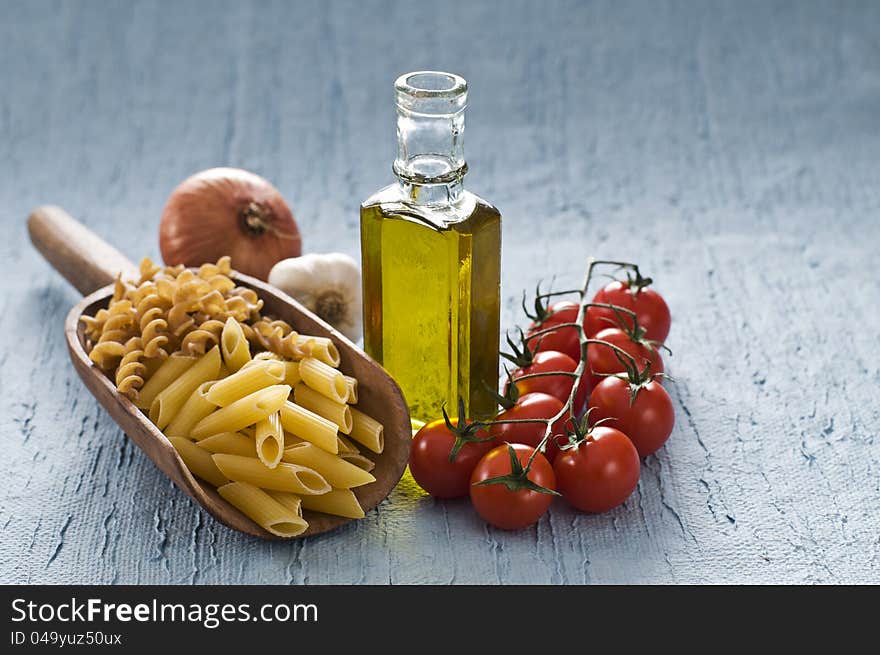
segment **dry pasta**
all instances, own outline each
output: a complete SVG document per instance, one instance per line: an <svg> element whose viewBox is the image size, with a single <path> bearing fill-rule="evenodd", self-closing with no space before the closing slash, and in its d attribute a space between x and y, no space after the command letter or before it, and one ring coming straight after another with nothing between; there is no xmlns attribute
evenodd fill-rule
<svg viewBox="0 0 880 655"><path fill-rule="evenodd" d="M313 357L334 368L338 367L341 361L341 358L337 348L329 338L303 335L298 335L297 340L297 345L304 356Z"/></svg>
<svg viewBox="0 0 880 655"><path fill-rule="evenodd" d="M180 455L189 470L195 475L215 486L225 485L229 481L218 468L209 452L200 448L193 442L187 439L179 437L170 437L169 440Z"/></svg>
<svg viewBox="0 0 880 655"><path fill-rule="evenodd" d="M240 324L233 316L227 318L221 334L221 351L224 362L231 372L236 372L251 360L249 345Z"/></svg>
<svg viewBox="0 0 880 655"><path fill-rule="evenodd" d="M190 367L195 363L197 358L183 355L179 353L174 353L162 362L140 391L135 403L140 409L148 409L157 395L178 378Z"/></svg>
<svg viewBox="0 0 880 655"><path fill-rule="evenodd" d="M302 517L302 504L301 497L293 493L273 491L269 491L268 494L271 497L277 502L298 515Z"/></svg>
<svg viewBox="0 0 880 655"><path fill-rule="evenodd" d="M345 437L337 435L338 445L338 453L339 457L367 471L372 471L375 467L375 462L361 453L359 449L349 440Z"/></svg>
<svg viewBox="0 0 880 655"><path fill-rule="evenodd" d="M206 396L208 391L215 382L209 381L200 385L195 389L174 418L165 429L166 436L184 437L188 438L194 426L203 418L215 410L216 406L209 401Z"/></svg>
<svg viewBox="0 0 880 655"><path fill-rule="evenodd" d="M364 518L364 513L353 492L349 489L334 489L322 495L301 496L301 504L304 509L351 518Z"/></svg>
<svg viewBox="0 0 880 655"><path fill-rule="evenodd" d="M382 449L382 425L351 406L358 401L358 380L338 370L341 355L331 339L299 333L288 322L260 314L264 304L253 289L236 286L228 256L194 269L158 265L145 258L132 279L116 278L108 306L81 318L89 358L165 433L186 467L199 479L218 488L219 495L272 534L284 537L298 536L309 528L301 509L353 518L363 517L363 511L351 489L374 482L372 458L366 456L355 442L377 453Z"/></svg>
<svg viewBox="0 0 880 655"><path fill-rule="evenodd" d="M269 360L256 361L213 385L207 397L209 401L220 407L224 407L244 397L261 389L274 385L282 384L284 380L285 369L282 362Z"/></svg>
<svg viewBox="0 0 880 655"><path fill-rule="evenodd" d="M239 432L224 432L201 440L196 442L198 446L212 453L223 453L249 457L254 457L257 455L256 451L255 440Z"/></svg>
<svg viewBox="0 0 880 655"><path fill-rule="evenodd" d="M265 419L255 424L255 445L258 458L269 468L275 468L281 460L284 448L284 431L281 425L279 412L275 412Z"/></svg>
<svg viewBox="0 0 880 655"><path fill-rule="evenodd" d="M330 486L320 474L310 468L282 462L274 469L267 468L259 459L220 453L211 456L218 469L229 479L235 481L247 482L261 488L288 492L305 495L313 495L326 493L330 490Z"/></svg>
<svg viewBox="0 0 880 655"><path fill-rule="evenodd" d="M296 404L325 418L336 424L340 432L344 434L350 434L353 424L351 411L348 405L334 401L305 385L301 383L294 386L294 399Z"/></svg>
<svg viewBox="0 0 880 655"><path fill-rule="evenodd" d="M283 504L261 489L251 484L240 482L231 482L218 488L219 494L226 500L259 525L274 535L284 537L292 537L300 535L308 528L308 523L302 518L300 505L293 505Z"/></svg>
<svg viewBox="0 0 880 655"><path fill-rule="evenodd" d="M340 403L346 403L348 399L348 386L342 373L323 362L314 358L308 357L299 362L299 371L302 381L309 387L330 399Z"/></svg>
<svg viewBox="0 0 880 655"><path fill-rule="evenodd" d="M227 406L216 410L199 421L192 430L190 436L197 440L222 432L236 431L248 426L256 424L277 412L285 402L290 392L290 387L283 385L274 385L254 392L234 402Z"/></svg>
<svg viewBox="0 0 880 655"><path fill-rule="evenodd" d="M365 446L374 453L381 453L384 449L384 432L382 424L366 414L359 410L351 408L353 426L350 436L352 439Z"/></svg>
<svg viewBox="0 0 880 655"><path fill-rule="evenodd" d="M284 449L282 461L308 467L320 473L330 485L336 488L349 488L361 486L375 481L375 477L357 466L327 452L308 442L299 442Z"/></svg>
<svg viewBox="0 0 880 655"><path fill-rule="evenodd" d="M160 429L164 429L173 419L194 390L204 382L216 379L220 369L220 358L219 349L215 347L203 356L160 393L150 405L149 417Z"/></svg>
<svg viewBox="0 0 880 655"><path fill-rule="evenodd" d="M281 407L281 420L283 428L297 437L310 442L331 453L336 454L338 449L336 424L289 401Z"/></svg>
<svg viewBox="0 0 880 655"><path fill-rule="evenodd" d="M141 337L131 337L125 344L124 353L116 370L115 379L118 391L132 399L137 397L139 389L144 385L146 368L143 362L144 352Z"/></svg>
<svg viewBox="0 0 880 655"><path fill-rule="evenodd" d="M350 404L356 404L358 401L358 382L356 378L349 376L344 376L348 390L347 402Z"/></svg>

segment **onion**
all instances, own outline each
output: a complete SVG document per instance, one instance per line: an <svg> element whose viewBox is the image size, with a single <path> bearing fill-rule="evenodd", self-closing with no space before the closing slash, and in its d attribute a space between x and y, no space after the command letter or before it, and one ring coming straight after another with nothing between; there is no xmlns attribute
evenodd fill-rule
<svg viewBox="0 0 880 655"><path fill-rule="evenodd" d="M244 170L231 168L213 168L193 175L180 184L171 194L163 211L160 224L160 251L166 265L198 266L206 262L212 262L228 254L236 270L265 281L273 265L280 260L301 255L301 236L293 214L277 189L264 178Z"/></svg>

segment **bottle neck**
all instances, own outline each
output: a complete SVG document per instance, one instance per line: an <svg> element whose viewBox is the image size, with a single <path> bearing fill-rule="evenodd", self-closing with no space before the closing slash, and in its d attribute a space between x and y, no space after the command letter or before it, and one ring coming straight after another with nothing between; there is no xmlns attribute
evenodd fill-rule
<svg viewBox="0 0 880 655"><path fill-rule="evenodd" d="M402 76L397 83L397 121L398 153L393 168L406 197L415 204L444 204L457 202L463 191L463 180L467 170L463 146L464 126L464 111L466 104L466 83L461 78L445 73L425 72Z"/></svg>

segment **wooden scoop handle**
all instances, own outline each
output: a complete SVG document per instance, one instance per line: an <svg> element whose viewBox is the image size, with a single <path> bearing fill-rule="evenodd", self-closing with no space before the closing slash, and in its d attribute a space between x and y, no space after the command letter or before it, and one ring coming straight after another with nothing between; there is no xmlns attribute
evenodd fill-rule
<svg viewBox="0 0 880 655"><path fill-rule="evenodd" d="M113 282L120 271L124 275L137 274L137 267L121 253L58 206L40 206L31 213L27 222L31 241L49 263L83 294L87 295Z"/></svg>

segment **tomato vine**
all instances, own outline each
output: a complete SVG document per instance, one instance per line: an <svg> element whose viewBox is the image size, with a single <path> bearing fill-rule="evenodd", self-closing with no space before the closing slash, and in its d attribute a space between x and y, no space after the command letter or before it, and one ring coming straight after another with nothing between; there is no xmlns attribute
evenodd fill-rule
<svg viewBox="0 0 880 655"><path fill-rule="evenodd" d="M628 371L638 371L638 366L634 358L624 350L609 342L588 337L583 325L587 309L593 305L613 310L619 317L622 312L636 321L635 311L607 303L592 303L587 301L589 288L593 278L595 269L599 266L615 266L619 269L627 269L633 272L635 284L648 285L650 278L642 278L637 264L608 260L598 260L590 258L582 286L578 289L541 293L539 284L536 290L535 309L534 315L527 310L524 296L523 307L529 317L541 321L551 316L545 301L557 296L577 294L579 299L577 317L573 322L555 323L547 328L537 330L525 336L520 328L520 346L516 345L508 336L507 341L514 353L501 353L504 357L519 367L531 363L533 353L528 345L531 340L561 329L573 328L577 330L580 344L580 358L574 371L546 372L535 373L509 378L508 385L527 379L554 376L573 377L573 383L567 399L557 414L549 418L517 419L486 421L481 425L525 423L544 423L546 427L543 437L526 462L525 466L513 465L510 474L484 480L478 484L504 484L508 489L525 488L553 494L553 490L538 488L527 477L535 458L539 452L545 452L550 439L557 435L552 434L554 424L563 419L570 421L572 434L558 435L571 437L575 433L580 433L583 426L578 422L577 410L575 400L586 369L588 348L591 344L605 346L612 349ZM516 459L511 449L511 463ZM588 410L584 418L588 420L589 414Z"/></svg>

